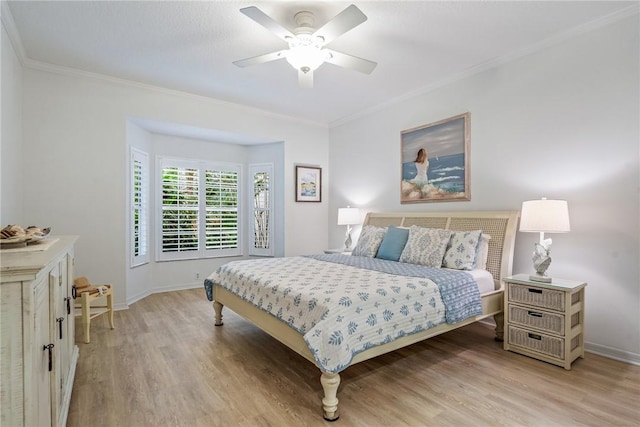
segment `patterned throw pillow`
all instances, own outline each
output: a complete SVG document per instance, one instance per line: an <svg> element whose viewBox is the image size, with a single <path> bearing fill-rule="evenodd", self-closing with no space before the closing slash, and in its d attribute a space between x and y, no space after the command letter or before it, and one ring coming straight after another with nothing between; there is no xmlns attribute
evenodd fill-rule
<svg viewBox="0 0 640 427"><path fill-rule="evenodd" d="M482 234L482 230L476 230L472 231L453 231L443 259L443 267L460 270L470 270L475 267L477 254Z"/></svg>
<svg viewBox="0 0 640 427"><path fill-rule="evenodd" d="M409 238L401 255L399 261L402 262L417 264L437 268L441 267L443 258L451 235L451 231L447 230L411 226L409 229Z"/></svg>
<svg viewBox="0 0 640 427"><path fill-rule="evenodd" d="M488 257L488 251L489 241L491 238L490 234L482 233L477 255L476 259L476 263L474 268L479 269L486 270L487 263Z"/></svg>
<svg viewBox="0 0 640 427"><path fill-rule="evenodd" d="M356 245L352 252L353 256L375 257L386 232L386 228L367 225L365 225L362 229L360 236Z"/></svg>

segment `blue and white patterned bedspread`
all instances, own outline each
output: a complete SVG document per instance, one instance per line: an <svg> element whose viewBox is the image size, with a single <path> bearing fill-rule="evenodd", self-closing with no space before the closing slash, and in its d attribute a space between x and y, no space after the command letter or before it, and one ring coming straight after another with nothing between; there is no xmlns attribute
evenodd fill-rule
<svg viewBox="0 0 640 427"><path fill-rule="evenodd" d="M302 334L319 367L325 372L336 373L348 367L354 355L369 348L386 343L398 338L425 330L445 322L454 323L482 313L480 295L474 279L466 272L432 268L371 258L333 254L308 257L292 257L230 262L220 267L204 281L208 299L213 300L213 283L217 284L283 321Z"/></svg>

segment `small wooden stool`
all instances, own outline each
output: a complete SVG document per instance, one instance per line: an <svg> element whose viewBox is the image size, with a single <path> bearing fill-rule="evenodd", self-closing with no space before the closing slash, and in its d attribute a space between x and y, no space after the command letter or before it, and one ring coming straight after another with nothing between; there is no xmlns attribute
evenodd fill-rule
<svg viewBox="0 0 640 427"><path fill-rule="evenodd" d="M109 312L109 320L110 328L114 330L113 309L113 293L111 284L95 286L90 285L88 281L85 277L80 277L74 280L76 290L75 317L81 317L84 330L84 343L90 343L90 327L91 319ZM106 305L92 305L93 301L106 297Z"/></svg>

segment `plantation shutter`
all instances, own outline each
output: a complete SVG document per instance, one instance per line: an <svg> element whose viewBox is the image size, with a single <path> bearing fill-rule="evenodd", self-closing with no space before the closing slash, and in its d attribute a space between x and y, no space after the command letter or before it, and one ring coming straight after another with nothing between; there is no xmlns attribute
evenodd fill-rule
<svg viewBox="0 0 640 427"><path fill-rule="evenodd" d="M233 167L208 166L205 172L205 233L206 251L216 250L219 255L240 255L239 234L239 168Z"/></svg>
<svg viewBox="0 0 640 427"><path fill-rule="evenodd" d="M249 208L249 218L251 230L249 234L250 241L249 248L249 255L264 256L273 256L274 252L272 241L273 241L273 230L272 223L273 215L272 188L273 164L251 164L249 167L249 184L251 186L249 194L252 198Z"/></svg>
<svg viewBox="0 0 640 427"><path fill-rule="evenodd" d="M148 154L132 147L130 161L130 177L131 181L130 194L131 198L130 203L131 209L130 224L131 230L130 235L131 267L141 265L149 261L148 241L148 209L149 167Z"/></svg>
<svg viewBox="0 0 640 427"><path fill-rule="evenodd" d="M199 178L197 169L171 167L162 169L163 178L162 189L162 248L163 252L174 252L195 251L199 249L198 236L198 226L199 200L198 196Z"/></svg>

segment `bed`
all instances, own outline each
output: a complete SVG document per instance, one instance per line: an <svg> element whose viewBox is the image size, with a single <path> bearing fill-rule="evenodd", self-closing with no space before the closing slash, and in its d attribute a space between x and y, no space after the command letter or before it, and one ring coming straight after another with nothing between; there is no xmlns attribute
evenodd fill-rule
<svg viewBox="0 0 640 427"><path fill-rule="evenodd" d="M463 272L447 268L428 268L410 263L385 260L364 256L326 255L235 261L220 267L205 280L206 295L213 303L216 327L223 325L222 309L226 306L320 368L320 381L324 394L322 401L323 415L326 420L335 420L339 417L337 393L340 382L340 372L352 365L489 317L494 315L496 326L496 339L503 339L503 287L501 278L511 275L518 211L469 212L422 212L368 213L363 224L361 240L365 241L364 231L402 229L458 234L480 230L480 235L491 235L485 247L486 268ZM484 290L477 286L485 281ZM434 280L444 284L435 285Z"/></svg>

